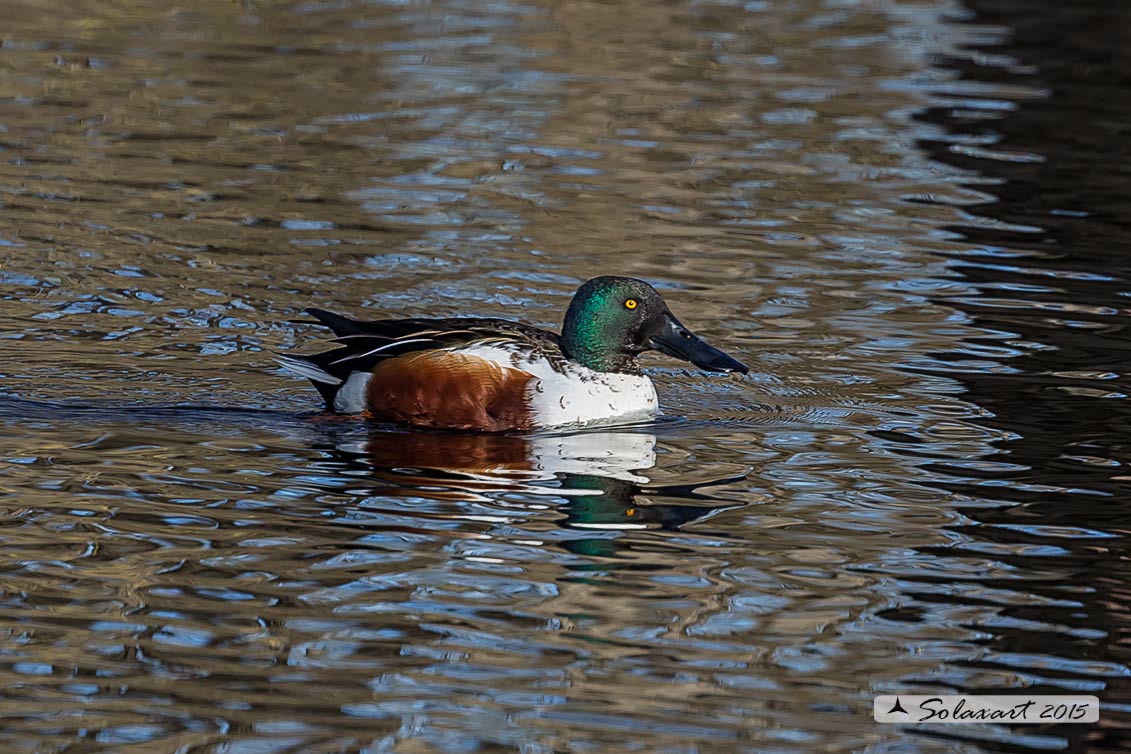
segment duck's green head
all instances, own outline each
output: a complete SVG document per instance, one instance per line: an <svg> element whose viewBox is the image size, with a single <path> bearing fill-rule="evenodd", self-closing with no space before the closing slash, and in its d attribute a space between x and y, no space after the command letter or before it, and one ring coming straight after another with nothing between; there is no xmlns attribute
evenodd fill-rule
<svg viewBox="0 0 1131 754"><path fill-rule="evenodd" d="M562 348L568 358L595 371L637 373L636 357L648 350L657 350L670 356L688 361L708 371L748 373L748 368L722 351L711 346L691 332L676 319L659 293L649 283L633 278L606 276L588 280L575 293L565 317L561 337Z"/></svg>

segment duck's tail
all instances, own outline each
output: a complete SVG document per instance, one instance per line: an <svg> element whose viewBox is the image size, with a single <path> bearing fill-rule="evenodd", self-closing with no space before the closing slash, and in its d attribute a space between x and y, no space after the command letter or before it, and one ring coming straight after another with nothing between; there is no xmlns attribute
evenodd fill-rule
<svg viewBox="0 0 1131 754"><path fill-rule="evenodd" d="M305 355L282 353L276 355L275 361L287 370L307 378L318 391L324 400L328 409L334 410L337 396L344 383L343 379L335 376L324 369L323 365L319 364L319 357L326 354Z"/></svg>
<svg viewBox="0 0 1131 754"><path fill-rule="evenodd" d="M325 401L328 410L344 413L360 413L365 411L368 385L371 377L371 372L361 370L343 371L341 365L332 363L341 358L343 349L336 350L313 355L279 354L275 360L285 368L309 379ZM334 374L330 370L341 371L341 376Z"/></svg>

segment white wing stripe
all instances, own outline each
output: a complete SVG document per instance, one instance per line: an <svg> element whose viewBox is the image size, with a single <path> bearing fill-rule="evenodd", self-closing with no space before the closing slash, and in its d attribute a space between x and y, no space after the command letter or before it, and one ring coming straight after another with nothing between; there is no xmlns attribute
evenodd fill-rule
<svg viewBox="0 0 1131 754"><path fill-rule="evenodd" d="M433 342L429 339L413 339L411 340L399 340L376 348L364 353L346 356L341 359L331 362L330 366L344 363L352 360L361 359L376 354L394 346L412 343L422 343Z"/></svg>

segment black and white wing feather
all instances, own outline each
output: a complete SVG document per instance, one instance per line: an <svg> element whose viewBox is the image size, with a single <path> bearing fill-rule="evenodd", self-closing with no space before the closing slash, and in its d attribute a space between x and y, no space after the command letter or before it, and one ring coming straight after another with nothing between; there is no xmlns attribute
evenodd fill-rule
<svg viewBox="0 0 1131 754"><path fill-rule="evenodd" d="M556 362L564 360L558 335L547 330L506 320L491 318L448 318L440 319L418 318L366 321L356 320L317 308L309 308L304 311L315 318L316 322L329 328L336 336L332 341L337 347L315 354L281 354L277 360L280 364L311 381L332 409L338 391L355 372L370 373L380 361L418 351L461 348L482 344L512 344Z"/></svg>

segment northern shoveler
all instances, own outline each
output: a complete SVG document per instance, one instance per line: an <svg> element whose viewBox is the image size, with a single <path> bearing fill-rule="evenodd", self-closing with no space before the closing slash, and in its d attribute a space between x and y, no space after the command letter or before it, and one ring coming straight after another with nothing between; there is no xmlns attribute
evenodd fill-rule
<svg viewBox="0 0 1131 754"><path fill-rule="evenodd" d="M312 381L331 411L366 414L372 418L428 428L491 431L526 430L610 420L635 420L655 415L659 410L655 387L637 365L637 356L650 349L688 361L708 371L748 373L748 367L700 339L677 320L657 291L647 283L634 278L604 276L587 281L576 291L565 316L561 334L516 322L493 318L399 319L358 321L313 307L305 311L334 332L337 348L313 355L281 354L279 363Z"/></svg>

